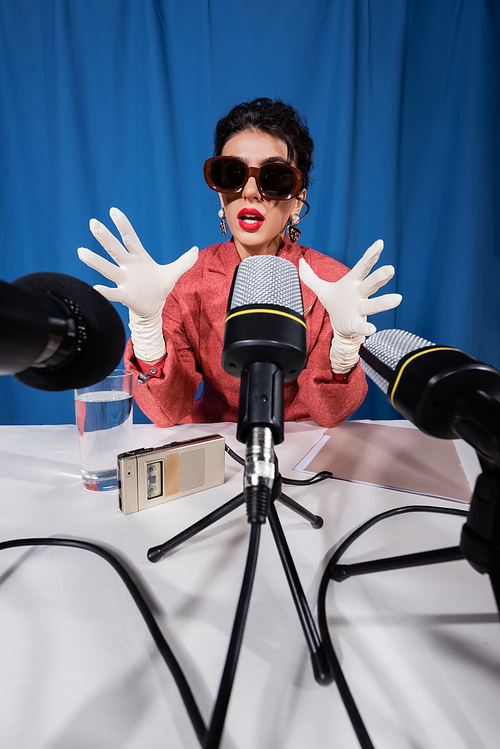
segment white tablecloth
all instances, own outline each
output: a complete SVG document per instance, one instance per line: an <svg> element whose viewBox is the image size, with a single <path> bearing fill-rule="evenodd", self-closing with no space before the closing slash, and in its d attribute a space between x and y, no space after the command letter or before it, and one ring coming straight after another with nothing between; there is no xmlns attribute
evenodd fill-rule
<svg viewBox="0 0 500 749"><path fill-rule="evenodd" d="M114 571L101 558L76 548L4 549L0 555L0 740L3 749L99 749L194 748L199 746L174 683L126 589ZM500 740L500 632L498 614L488 578L475 572L465 560L428 567L387 572L331 584L328 597L330 631L347 678L376 749L496 749ZM93 494L81 488L76 426L0 427L1 523L3 540L36 536L73 537L99 543L125 560L149 598L159 624L186 673L207 723L223 667L247 553L249 528L243 506L153 565L146 558L147 549L168 539L242 491L242 467L226 457L226 485L126 517L118 510L117 493ZM320 687L313 678L308 651L268 524L263 529L255 583L243 646L221 746L225 749L350 749L359 746L335 685ZM459 505L343 481L328 481L310 488L284 487L288 495L325 519L323 529L315 530L280 503L277 508L308 599L315 614L317 590L325 564L340 541L359 524L383 510L407 504ZM348 552L345 563L401 553L458 545L463 518L422 513L394 518L376 526ZM167 430L147 425L133 427L137 447L220 432L230 445L242 455L245 448L235 440L235 424L184 425ZM276 448L283 476L304 478L292 469L325 431L313 423L287 424L285 442ZM474 474L473 460L466 469Z"/></svg>

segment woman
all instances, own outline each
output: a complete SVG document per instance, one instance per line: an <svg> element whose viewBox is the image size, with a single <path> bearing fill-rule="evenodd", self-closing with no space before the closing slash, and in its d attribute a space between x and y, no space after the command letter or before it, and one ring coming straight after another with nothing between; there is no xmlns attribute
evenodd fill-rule
<svg viewBox="0 0 500 749"><path fill-rule="evenodd" d="M159 426L166 427L182 422L238 421L239 381L222 371L221 362L226 308L235 267L248 256L267 254L285 258L299 268L307 326L308 364L296 380L285 384L285 421L313 420L326 427L333 427L351 415L363 401L367 387L359 361L359 345L376 328L365 320L367 315L397 306L402 298L397 293L368 300L395 272L389 265L366 277L383 249L382 241L375 242L351 272L335 260L296 243L301 234L297 227L306 199L313 145L307 128L294 108L280 101L259 99L236 106L216 125L214 157L206 162L204 172L208 186L219 192L221 229L225 236L228 228L232 237L200 252L194 247L171 265L160 266L147 254L126 217L116 209L109 211L125 247L97 220L89 222L92 233L115 261L116 265L83 248L77 250L82 261L116 283L118 288L95 286L108 300L121 302L129 307L131 335L125 354L126 367L138 373L134 396L142 411ZM204 389L200 398L193 401L201 381Z"/></svg>

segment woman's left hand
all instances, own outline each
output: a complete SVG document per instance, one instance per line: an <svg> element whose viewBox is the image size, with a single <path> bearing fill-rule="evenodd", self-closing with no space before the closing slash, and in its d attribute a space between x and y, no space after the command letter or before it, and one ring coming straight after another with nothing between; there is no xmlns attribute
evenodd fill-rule
<svg viewBox="0 0 500 749"><path fill-rule="evenodd" d="M388 265L380 268L372 274L368 275L381 254L384 245L382 240L377 240L365 253L352 270L337 282L328 282L318 277L303 258L299 262L299 272L301 280L315 293L329 315L334 334L330 351L330 360L332 371L338 374L348 374L356 365L359 358L359 348L365 336L373 334L377 329L374 324L367 322L367 315L391 309L399 305L402 299L401 295L396 293L386 294L372 299L368 298L389 281L394 276L394 268Z"/></svg>
<svg viewBox="0 0 500 749"><path fill-rule="evenodd" d="M383 250L383 240L377 240L365 253L352 270L337 282L327 282L317 276L304 259L299 261L299 272L301 280L316 294L319 300L328 312L333 329L344 336L363 335L370 335L376 331L376 326L366 320L368 315L391 309L399 305L402 299L401 295L396 293L386 294L372 299L368 298L389 281L394 276L394 268L389 265L381 267L372 274L368 275Z"/></svg>

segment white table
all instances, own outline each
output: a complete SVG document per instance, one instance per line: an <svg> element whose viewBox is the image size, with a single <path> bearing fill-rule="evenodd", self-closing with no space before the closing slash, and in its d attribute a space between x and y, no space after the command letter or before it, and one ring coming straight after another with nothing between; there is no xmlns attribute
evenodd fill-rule
<svg viewBox="0 0 500 749"><path fill-rule="evenodd" d="M96 749L195 748L199 745L173 681L129 595L116 573L100 558L77 548L4 549L0 555L0 745L5 749ZM328 599L330 631L347 678L376 749L496 749L500 741L500 626L489 580L462 561L427 567L381 573L331 584ZM153 565L146 558L147 549L170 538L242 490L242 468L226 457L226 485L129 516L119 512L116 492L98 495L81 488L76 427L0 427L1 523L3 539L38 536L73 537L99 543L125 559L153 604L157 620L186 673L207 722L221 675L247 552L249 528L243 506ZM321 687L313 679L308 652L268 524L263 529L255 583L243 646L221 746L225 749L349 749L359 746L335 685ZM285 487L287 494L324 518L324 528L315 530L280 503L277 508L309 602L315 613L318 586L325 564L340 541L359 524L381 511L407 504L458 505L448 502L340 481L328 481L310 488ZM463 518L419 513L395 518L377 525L346 554L346 562L458 544ZM181 426L166 430L147 425L133 427L137 448L218 432L242 455L245 448L235 440L235 424ZM325 431L313 423L287 424L285 442L277 448L282 476L304 478L291 470ZM466 469L475 472L473 460Z"/></svg>

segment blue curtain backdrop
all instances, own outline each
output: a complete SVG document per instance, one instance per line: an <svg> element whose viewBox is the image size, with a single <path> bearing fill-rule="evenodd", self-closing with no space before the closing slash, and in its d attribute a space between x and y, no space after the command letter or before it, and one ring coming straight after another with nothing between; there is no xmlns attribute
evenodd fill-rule
<svg viewBox="0 0 500 749"><path fill-rule="evenodd" d="M397 268L389 289L404 295L399 310L372 318L379 328L397 327L460 349L500 368L500 87L500 3L493 0L261 0L111 0L0 0L0 278L7 281L38 271L64 272L95 285L101 278L77 260L76 249L82 245L100 251L87 226L93 216L112 226L107 211L114 205L127 213L148 251L160 262L169 262L194 244L204 247L219 239L218 198L204 184L201 165L212 152L212 133L216 120L236 103L257 96L279 97L293 103L308 121L316 145L314 181L308 196L312 210L302 225L302 242L351 266L377 237L385 240L384 260ZM42 393L0 376L0 423L73 423L72 393ZM396 414L373 385L356 418L396 418Z"/></svg>

